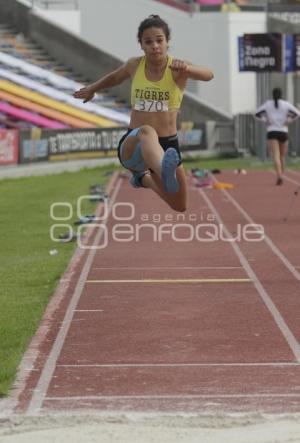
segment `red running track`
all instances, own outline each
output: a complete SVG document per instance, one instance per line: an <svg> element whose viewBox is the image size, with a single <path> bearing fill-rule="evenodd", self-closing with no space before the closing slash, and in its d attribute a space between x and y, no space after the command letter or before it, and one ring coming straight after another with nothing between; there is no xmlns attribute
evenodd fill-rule
<svg viewBox="0 0 300 443"><path fill-rule="evenodd" d="M274 186L275 177L269 172L253 172L243 175L227 172L216 178L234 183L236 187L231 191L196 188L191 177L189 187L189 208L186 214L176 214L148 190L133 190L125 178L115 177L111 184L108 215L97 229L90 228L84 244L95 249L77 250L49 306L39 329L22 363L17 383L10 401L11 411L31 414L72 410L184 412L300 412L300 273L299 238L300 196L287 222L282 221L300 177L289 171L283 187ZM261 238L241 235L235 242L228 240L253 223L262 225L265 235ZM103 214L103 205L98 214Z"/></svg>

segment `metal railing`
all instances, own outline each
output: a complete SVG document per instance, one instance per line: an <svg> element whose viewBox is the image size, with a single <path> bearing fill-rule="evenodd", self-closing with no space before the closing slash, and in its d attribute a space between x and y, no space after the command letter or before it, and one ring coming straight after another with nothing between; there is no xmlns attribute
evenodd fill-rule
<svg viewBox="0 0 300 443"><path fill-rule="evenodd" d="M214 122L212 130L210 132L209 140L210 144L209 148L221 154L237 154L243 156L257 156L261 162L270 161L270 154L267 148L267 133L265 123L255 119L253 114L240 114L235 116L233 122ZM300 157L300 117L289 126L289 144L288 153L289 157Z"/></svg>
<svg viewBox="0 0 300 443"><path fill-rule="evenodd" d="M242 155L256 155L262 160L266 160L266 131L265 124L254 118L253 114L240 114L235 116L234 120L235 132L235 145L238 152Z"/></svg>
<svg viewBox="0 0 300 443"><path fill-rule="evenodd" d="M267 161L270 157L267 148L267 142L266 125L262 122L254 118L253 114L240 114L234 117L235 148L242 155L255 155L262 161ZM300 156L300 117L289 126L289 146L288 153L290 157Z"/></svg>

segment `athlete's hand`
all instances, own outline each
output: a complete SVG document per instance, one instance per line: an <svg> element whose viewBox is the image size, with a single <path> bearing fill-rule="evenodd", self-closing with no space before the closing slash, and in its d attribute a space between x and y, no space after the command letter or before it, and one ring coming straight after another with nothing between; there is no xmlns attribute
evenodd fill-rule
<svg viewBox="0 0 300 443"><path fill-rule="evenodd" d="M93 99L93 98L95 94L91 87L87 86L87 87L82 88L74 93L73 96L74 98L83 99L83 103L85 103Z"/></svg>
<svg viewBox="0 0 300 443"><path fill-rule="evenodd" d="M177 59L173 59L171 65L169 66L172 71L180 73L184 73L186 72L188 68L188 64L185 61Z"/></svg>

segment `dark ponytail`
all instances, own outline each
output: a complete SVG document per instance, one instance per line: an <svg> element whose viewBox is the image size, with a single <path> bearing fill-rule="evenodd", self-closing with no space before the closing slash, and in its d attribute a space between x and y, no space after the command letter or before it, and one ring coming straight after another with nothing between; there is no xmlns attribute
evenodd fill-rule
<svg viewBox="0 0 300 443"><path fill-rule="evenodd" d="M167 42L169 41L170 37L170 30L168 24L162 19L161 19L159 15L152 14L141 22L139 26L138 31L137 37L140 44L142 41L142 35L145 30L152 27L158 28L162 29L165 35Z"/></svg>
<svg viewBox="0 0 300 443"><path fill-rule="evenodd" d="M280 88L274 88L272 92L273 97L275 106L277 108L279 107L278 102L279 98L280 100L282 96L282 92Z"/></svg>

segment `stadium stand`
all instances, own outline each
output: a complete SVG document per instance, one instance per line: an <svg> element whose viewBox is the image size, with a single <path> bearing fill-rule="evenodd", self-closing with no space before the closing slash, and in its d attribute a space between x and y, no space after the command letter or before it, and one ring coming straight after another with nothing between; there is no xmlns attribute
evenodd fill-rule
<svg viewBox="0 0 300 443"><path fill-rule="evenodd" d="M0 24L0 98L2 106L2 113L7 113L8 118L2 118L0 123L2 127L7 121L7 127L13 127L20 124L20 120L23 116L25 125L31 122L33 126L40 124L42 128L47 125L64 128L69 127L83 128L100 127L115 127L127 125L129 121L129 109L122 103L115 101L114 97L104 93L97 95L97 99L85 105L72 97L73 92L87 83L82 77L74 75L72 71L61 64L57 63L52 59L40 48L32 42L28 42L22 34L17 34L8 26Z"/></svg>
<svg viewBox="0 0 300 443"><path fill-rule="evenodd" d="M67 128L67 126L57 121L48 119L39 115L34 114L30 112L16 107L8 104L0 100L0 111L10 116L16 117L22 120L30 122L37 126L42 128L55 129L63 129Z"/></svg>
<svg viewBox="0 0 300 443"><path fill-rule="evenodd" d="M78 128L91 128L96 126L96 125L65 114L56 110L47 108L46 106L42 106L31 101L23 99L15 95L7 93L1 89L1 80L0 83L0 99L10 103L24 109L32 111L39 114L62 122L71 127Z"/></svg>
<svg viewBox="0 0 300 443"><path fill-rule="evenodd" d="M127 123L128 117L114 110L101 107L94 103L90 102L85 104L73 98L70 92L68 93L58 89L36 80L33 80L27 76L16 74L10 69L6 69L0 68L0 77L9 80L14 83L21 85L26 88L40 93L53 99L70 105L76 108L96 114L98 116L98 125L103 127L113 125L114 122ZM74 91L75 87L71 90Z"/></svg>
<svg viewBox="0 0 300 443"><path fill-rule="evenodd" d="M73 70L68 68L52 59L42 48L35 44L28 42L22 34L15 34L11 29L8 34L8 28L5 26L0 24L0 51L13 56L23 62L21 64L23 67L26 63L32 65L31 69L32 73L27 75L36 76L33 72L34 68L42 67L46 70L51 78L55 77L55 73L59 74L61 82L60 89L63 89L64 80L63 77L70 80L71 79L73 83L73 87L77 82L77 87L83 83L87 83L86 79L79 75L74 73ZM129 113L129 107L124 106L124 102L118 101L110 94L105 93L105 91L101 91L94 100L95 103L98 103L105 107L117 109L120 112ZM67 89L70 89L70 81ZM56 84L58 87L58 78Z"/></svg>
<svg viewBox="0 0 300 443"><path fill-rule="evenodd" d="M118 124L91 113L82 110L78 108L54 99L42 94L33 91L27 87L23 87L23 85L27 86L30 85L34 88L37 84L35 82L31 83L31 81L15 74L13 75L4 71L2 73L0 68L0 77L9 78L15 80L15 83L10 81L0 80L0 89L40 104L64 113L74 117L101 127L114 127L119 126ZM17 85L18 81L22 86Z"/></svg>

